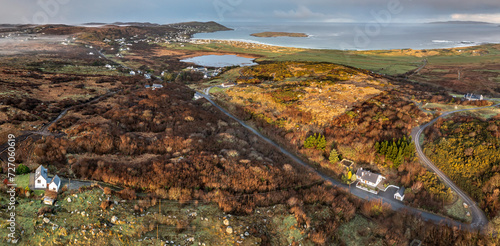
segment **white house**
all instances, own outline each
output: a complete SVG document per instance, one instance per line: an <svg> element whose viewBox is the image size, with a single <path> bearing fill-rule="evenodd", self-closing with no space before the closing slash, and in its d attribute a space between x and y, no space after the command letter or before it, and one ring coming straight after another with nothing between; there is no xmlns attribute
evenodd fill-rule
<svg viewBox="0 0 500 246"><path fill-rule="evenodd" d="M134 76L135 74L136 76L136 72L134 71L130 71L130 75Z"/></svg>
<svg viewBox="0 0 500 246"><path fill-rule="evenodd" d="M163 88L163 85L161 84L153 84L152 86L152 90L159 89Z"/></svg>
<svg viewBox="0 0 500 246"><path fill-rule="evenodd" d="M477 95L470 93L468 93L464 95L464 98L469 101L474 101L481 100L485 99L483 97L483 95Z"/></svg>
<svg viewBox="0 0 500 246"><path fill-rule="evenodd" d="M394 199L401 200L399 201L403 201L405 194L404 196L405 189L404 187L400 187L402 188L398 189L394 195Z"/></svg>
<svg viewBox="0 0 500 246"><path fill-rule="evenodd" d="M361 167L356 173L357 180L361 183L372 187L374 188L377 187L380 182L384 179L386 178L381 175L377 174L376 174L366 170L363 170Z"/></svg>
<svg viewBox="0 0 500 246"><path fill-rule="evenodd" d="M55 175L52 179L50 183L49 182L49 186L48 189L52 191L58 192L61 184L61 181L59 177L57 176L59 175Z"/></svg>
<svg viewBox="0 0 500 246"><path fill-rule="evenodd" d="M40 165L36 170L35 175L35 179L34 177L35 183L35 189L46 189L48 181L49 181L48 178L47 169Z"/></svg>

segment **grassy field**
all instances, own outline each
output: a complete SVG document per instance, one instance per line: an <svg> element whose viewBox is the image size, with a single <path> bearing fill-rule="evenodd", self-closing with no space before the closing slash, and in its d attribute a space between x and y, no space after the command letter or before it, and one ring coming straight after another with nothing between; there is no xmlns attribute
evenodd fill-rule
<svg viewBox="0 0 500 246"><path fill-rule="evenodd" d="M93 245L164 245L165 243L179 245L257 245L261 243L261 239L253 235L257 229L266 226L272 231L273 235L270 239L273 245L284 245L300 241L304 245L314 245L307 238L307 232L301 228L293 214L289 213L287 207L283 205L256 208L253 214L242 216L231 215L224 213L214 204L201 204L189 202L185 205L175 201L164 200L160 203L156 201L152 204L147 200L141 201L137 200L125 201L113 195L109 196L104 194L99 188L81 191L68 191L58 194L57 206L49 206L41 203L40 198L32 198L18 197L17 214L18 232L24 231L19 245L38 245L42 244L57 245L89 245L86 243L92 241ZM3 208L0 213L2 219L1 228L7 228L6 220L8 215ZM43 208L52 208L53 211L41 216L36 215ZM103 210L100 205L109 198L112 206ZM141 211L135 209L137 205L142 206L149 203L151 205ZM7 203L7 194L2 194L0 198L1 203ZM26 174L18 177L19 184L26 181ZM228 233L224 219L231 227L234 233ZM111 223L113 216L117 218L117 222ZM49 223L44 223L43 218L49 218Z"/></svg>
<svg viewBox="0 0 500 246"><path fill-rule="evenodd" d="M450 205L445 206L445 208L447 212L447 214L455 218L458 218L466 222L466 223L470 223L472 220L471 216L467 216L467 212L468 210L463 207L463 205L464 201L460 198L458 198L456 202Z"/></svg>
<svg viewBox="0 0 500 246"><path fill-rule="evenodd" d="M486 62L490 62L494 63L498 61L500 54L500 50L492 45L486 45L475 47L433 50L427 51L413 50L409 49L403 50L395 50L353 51L331 50L302 49L270 46L238 42L226 42L221 43L195 44L163 44L167 49L195 51L230 52L255 55L259 55L263 57L257 59L258 62L267 61L299 61L328 62L351 66L391 75L401 74L415 69L419 67L423 64L423 58L427 59L429 64L438 65L461 64L476 64ZM447 69L434 69L435 72L447 72Z"/></svg>
<svg viewBox="0 0 500 246"><path fill-rule="evenodd" d="M28 186L29 184L29 178L30 174L25 174L23 175L17 175L15 178L16 183L18 187L22 187L24 188Z"/></svg>
<svg viewBox="0 0 500 246"><path fill-rule="evenodd" d="M357 215L348 223L342 225L339 229L339 235L346 244L347 245L384 245L383 240L377 239L375 235L376 225L365 218L359 215Z"/></svg>

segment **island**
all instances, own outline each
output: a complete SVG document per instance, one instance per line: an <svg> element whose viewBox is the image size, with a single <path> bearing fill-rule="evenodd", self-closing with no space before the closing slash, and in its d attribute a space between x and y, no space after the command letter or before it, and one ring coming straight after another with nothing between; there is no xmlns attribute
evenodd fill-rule
<svg viewBox="0 0 500 246"><path fill-rule="evenodd" d="M260 37L308 37L308 35L304 33L298 33L280 32L260 32L262 33L257 33L251 34L251 36Z"/></svg>
<svg viewBox="0 0 500 246"><path fill-rule="evenodd" d="M476 25L480 25L495 24L493 23L488 22L474 21L441 21L437 22L430 22L426 24L457 24Z"/></svg>

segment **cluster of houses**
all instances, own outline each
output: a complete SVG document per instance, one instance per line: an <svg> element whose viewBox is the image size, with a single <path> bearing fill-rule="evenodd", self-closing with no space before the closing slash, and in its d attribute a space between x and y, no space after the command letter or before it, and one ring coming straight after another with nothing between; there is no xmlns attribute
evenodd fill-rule
<svg viewBox="0 0 500 246"><path fill-rule="evenodd" d="M144 72L140 70L136 71L132 70L128 73L132 76L138 75L142 75L147 79L151 79L152 77L153 76L149 73Z"/></svg>
<svg viewBox="0 0 500 246"><path fill-rule="evenodd" d="M47 169L40 165L36 170L34 176L33 181L34 179L33 189L36 190L45 190L54 192L56 194L58 193L61 185L61 180L59 176L57 175L53 176L52 178L48 176L48 174ZM46 194L43 199L44 204L51 205L53 205L56 197L52 196Z"/></svg>
<svg viewBox="0 0 500 246"><path fill-rule="evenodd" d="M111 40L111 39L106 38L102 41L109 44L119 44L118 52L116 54L117 57L123 57L122 52L129 51L131 50L130 46L143 42L148 43L155 43L153 44L164 43L169 44L174 42L177 43L184 43L189 42L189 31L184 30L184 31L175 32L171 32L165 33L165 36L152 38L150 37L141 37L138 35L133 36L128 39L124 37Z"/></svg>
<svg viewBox="0 0 500 246"><path fill-rule="evenodd" d="M49 189L47 190L58 192L61 185L61 179L56 174L54 177L50 178L48 176L47 169L41 165L36 169L34 181L35 180L34 188L37 189Z"/></svg>
<svg viewBox="0 0 500 246"><path fill-rule="evenodd" d="M213 69L207 69L206 67L202 67L196 68L192 66L188 67L185 69L189 70L202 73L204 74L204 77L205 79L215 77L221 73L222 71L222 69L221 68Z"/></svg>
<svg viewBox="0 0 500 246"><path fill-rule="evenodd" d="M76 37L70 37L66 39L60 44L64 45L68 45L72 43L76 40Z"/></svg>

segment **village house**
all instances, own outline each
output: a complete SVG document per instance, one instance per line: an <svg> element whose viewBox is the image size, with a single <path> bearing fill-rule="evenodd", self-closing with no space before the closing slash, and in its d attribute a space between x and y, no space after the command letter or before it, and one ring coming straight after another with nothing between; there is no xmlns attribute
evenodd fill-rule
<svg viewBox="0 0 500 246"><path fill-rule="evenodd" d="M383 179L386 179L382 175L373 173L367 170L363 170L361 167L356 173L357 180L361 183L365 185L369 186L373 188L377 187Z"/></svg>
<svg viewBox="0 0 500 246"><path fill-rule="evenodd" d="M34 189L47 189L56 192L58 192L61 185L61 179L56 174L51 180L48 176L47 169L41 165L36 169L34 179Z"/></svg>
<svg viewBox="0 0 500 246"><path fill-rule="evenodd" d="M404 196L405 189L406 188L402 187L398 189L394 195L394 199L401 201L403 201L405 194Z"/></svg>
<svg viewBox="0 0 500 246"><path fill-rule="evenodd" d="M35 175L35 179L34 177L35 183L35 189L44 189L47 187L48 179L47 169L45 169L41 164L36 170Z"/></svg>
<svg viewBox="0 0 500 246"><path fill-rule="evenodd" d="M153 84L152 86L152 90L159 89L163 88L163 85L159 84Z"/></svg>
<svg viewBox="0 0 500 246"><path fill-rule="evenodd" d="M483 95L475 95L472 93L468 93L464 95L464 99L469 101L473 101L484 100Z"/></svg>
<svg viewBox="0 0 500 246"><path fill-rule="evenodd" d="M61 179L57 176L59 175L55 175L52 179L50 183L49 184L48 189L52 191L58 192L61 184Z"/></svg>

